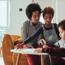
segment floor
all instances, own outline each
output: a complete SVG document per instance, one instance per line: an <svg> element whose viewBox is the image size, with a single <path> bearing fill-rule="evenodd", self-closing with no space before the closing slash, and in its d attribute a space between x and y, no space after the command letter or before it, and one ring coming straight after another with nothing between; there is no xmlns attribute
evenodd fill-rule
<svg viewBox="0 0 65 65"><path fill-rule="evenodd" d="M0 59L0 65L4 65L4 62L2 56L2 52L1 50Z"/></svg>
<svg viewBox="0 0 65 65"><path fill-rule="evenodd" d="M0 65L4 65L3 59L1 55L0 60Z"/></svg>

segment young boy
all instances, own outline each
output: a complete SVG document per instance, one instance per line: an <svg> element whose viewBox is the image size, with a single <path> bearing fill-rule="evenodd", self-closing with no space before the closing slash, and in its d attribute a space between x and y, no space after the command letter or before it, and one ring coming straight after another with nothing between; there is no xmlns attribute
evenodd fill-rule
<svg viewBox="0 0 65 65"><path fill-rule="evenodd" d="M59 23L57 26L59 30L60 33L59 34L61 38L61 40L60 40L54 44L52 45L44 45L43 48L36 49L34 52L46 52L50 54L52 56L57 56L59 59L59 65L65 65L65 20L63 20L60 22Z"/></svg>

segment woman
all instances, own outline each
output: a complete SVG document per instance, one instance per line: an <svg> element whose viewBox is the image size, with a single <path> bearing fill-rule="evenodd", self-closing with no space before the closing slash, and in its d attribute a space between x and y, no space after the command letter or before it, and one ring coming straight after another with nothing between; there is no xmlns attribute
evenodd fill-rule
<svg viewBox="0 0 65 65"><path fill-rule="evenodd" d="M48 44L53 44L58 41L58 39L60 39L60 36L59 36L59 31L58 31L58 28L56 27L57 26L57 24L53 24L53 23L51 23L54 15L54 9L50 7L45 7L42 12L43 13L43 18L44 18L45 24L41 26L37 30L32 36L29 37L25 41L24 40L22 44L19 44L15 46L15 49L17 47L19 48L19 47L21 47L34 39L33 39L36 38L38 35L42 34L42 38L44 38L44 39L46 42L45 43L48 45ZM49 62L47 62L48 63L48 65L50 65L50 63ZM46 56L49 61L48 57ZM43 45L43 43L40 44ZM48 61L46 60L46 61Z"/></svg>
<svg viewBox="0 0 65 65"><path fill-rule="evenodd" d="M38 28L42 25L44 25L40 22L39 21L41 12L41 8L40 8L39 4L35 3L33 3L29 4L26 8L26 16L27 16L29 20L25 21L23 24L23 30L22 33L23 31L22 37L24 42L29 36L30 36L34 33L35 33ZM41 60L40 56L37 55L36 57L36 55L26 54L28 63L30 64L28 65L40 65L41 64L40 60ZM42 48L41 47L38 42L38 40L39 42L42 35L40 35L33 40L27 44L23 46L24 49L31 48L40 48L38 47ZM36 62L36 60L37 60L37 61Z"/></svg>

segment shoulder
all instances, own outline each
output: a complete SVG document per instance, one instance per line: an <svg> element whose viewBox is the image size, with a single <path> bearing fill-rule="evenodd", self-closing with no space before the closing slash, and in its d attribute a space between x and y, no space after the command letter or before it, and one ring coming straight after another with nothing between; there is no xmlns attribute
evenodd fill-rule
<svg viewBox="0 0 65 65"><path fill-rule="evenodd" d="M53 26L57 26L57 24L56 23L51 23L55 25Z"/></svg>
<svg viewBox="0 0 65 65"><path fill-rule="evenodd" d="M28 20L24 22L23 25L28 25L30 22L30 20Z"/></svg>
<svg viewBox="0 0 65 65"><path fill-rule="evenodd" d="M27 31L28 30L30 21L28 20L24 22L23 25L23 30Z"/></svg>
<svg viewBox="0 0 65 65"><path fill-rule="evenodd" d="M58 42L60 43L62 40L61 38Z"/></svg>
<svg viewBox="0 0 65 65"><path fill-rule="evenodd" d="M31 21L29 20L28 20L23 23L24 24L29 23Z"/></svg>
<svg viewBox="0 0 65 65"><path fill-rule="evenodd" d="M57 24L55 23L51 23L54 24L55 27L57 27Z"/></svg>
<svg viewBox="0 0 65 65"><path fill-rule="evenodd" d="M57 27L57 24L55 23L51 23L54 25L55 29L59 29Z"/></svg>
<svg viewBox="0 0 65 65"><path fill-rule="evenodd" d="M59 35L59 31L56 23L54 23L55 30L57 34L59 39L61 39Z"/></svg>
<svg viewBox="0 0 65 65"><path fill-rule="evenodd" d="M53 23L55 28L56 32L58 31L57 24L55 23Z"/></svg>
<svg viewBox="0 0 65 65"><path fill-rule="evenodd" d="M37 30L38 33L43 32L43 29L42 24Z"/></svg>
<svg viewBox="0 0 65 65"><path fill-rule="evenodd" d="M58 41L59 45L63 44L62 43L62 39L61 39Z"/></svg>
<svg viewBox="0 0 65 65"><path fill-rule="evenodd" d="M41 30L43 30L43 25L42 25L38 28Z"/></svg>
<svg viewBox="0 0 65 65"><path fill-rule="evenodd" d="M43 25L43 23L41 22L38 23L41 25Z"/></svg>

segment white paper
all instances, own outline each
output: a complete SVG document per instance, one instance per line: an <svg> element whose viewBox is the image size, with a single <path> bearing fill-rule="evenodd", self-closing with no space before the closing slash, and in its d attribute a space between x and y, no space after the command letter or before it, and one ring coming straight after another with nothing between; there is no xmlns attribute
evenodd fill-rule
<svg viewBox="0 0 65 65"><path fill-rule="evenodd" d="M34 50L36 49L12 49L9 51L18 53L29 54L40 55L48 55L48 53L42 53L44 52L39 53L35 53Z"/></svg>

